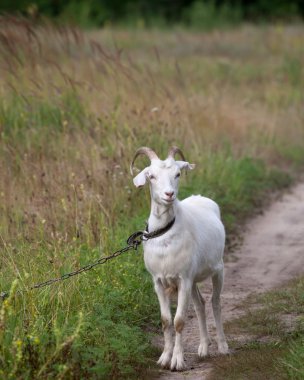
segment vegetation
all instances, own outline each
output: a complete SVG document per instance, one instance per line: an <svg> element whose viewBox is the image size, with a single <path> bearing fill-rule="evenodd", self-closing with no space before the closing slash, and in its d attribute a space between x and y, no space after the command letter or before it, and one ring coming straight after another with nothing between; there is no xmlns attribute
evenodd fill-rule
<svg viewBox="0 0 304 380"><path fill-rule="evenodd" d="M289 185L294 171L304 166L303 97L303 28L298 26L253 28L249 26L224 34L219 31L204 35L182 30L175 32L143 31L111 29L82 33L77 29L39 25L33 26L24 19L2 18L0 26L0 199L0 290L10 289L10 297L2 303L0 315L0 377L7 379L76 378L142 378L143 374L154 361L149 342L150 332L158 319L158 310L149 275L145 272L140 253L129 253L91 271L69 280L41 290L26 292L27 287L84 265L125 245L126 236L142 227L148 215L149 199L148 191L133 189L128 167L135 149L142 145L152 146L162 157L166 155L169 145L175 144L181 147L190 161L198 164L194 172L182 180L180 198L192 193L201 193L219 201L229 235L261 204L265 193ZM286 361L294 360L297 350L294 346Z"/></svg>
<svg viewBox="0 0 304 380"><path fill-rule="evenodd" d="M304 279L300 278L290 283L287 287L267 293L258 297L251 297L244 306L249 309L246 315L236 320L227 323L226 328L230 334L250 335L251 342L240 349L240 342L234 342L235 355L221 359L220 363L214 362L215 369L212 374L212 379L219 379L236 380L245 378L249 380L258 378L283 380L290 379L302 379L304 374L303 360L304 354L303 338L304 334L304 322L303 318L304 306Z"/></svg>
<svg viewBox="0 0 304 380"><path fill-rule="evenodd" d="M45 16L61 22L69 22L86 27L99 26L104 26L108 24L126 24L134 26L166 26L179 24L202 29L219 28L236 25L243 21L252 21L256 22L285 20L302 20L304 15L304 6L302 0L252 0L248 1L234 0L187 0L172 1L156 0L152 1L144 0L109 1L103 0L69 0L63 1L41 0L13 0L2 0L0 6L0 12L13 13L20 13L35 20Z"/></svg>

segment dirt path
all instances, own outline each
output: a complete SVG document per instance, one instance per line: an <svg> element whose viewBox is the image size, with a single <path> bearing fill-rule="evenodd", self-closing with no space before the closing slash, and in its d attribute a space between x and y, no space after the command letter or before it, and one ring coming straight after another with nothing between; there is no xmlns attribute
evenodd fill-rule
<svg viewBox="0 0 304 380"><path fill-rule="evenodd" d="M256 217L248 224L241 248L236 251L226 265L224 290L222 296L223 320L227 321L237 317L243 312L236 306L252 292L262 292L279 285L304 272L304 182L293 188L290 192L274 203L267 209L265 213ZM188 370L181 373L160 370L158 378L162 380L204 380L211 371L211 364L198 358L197 351L199 340L197 320L192 307L188 314L188 318L184 341L185 341L185 356ZM210 306L211 290L210 281L201 285L201 290L207 302L207 319L209 326L209 332L212 342L210 349L211 355L216 355L215 330ZM156 344L162 346L162 339L158 338Z"/></svg>

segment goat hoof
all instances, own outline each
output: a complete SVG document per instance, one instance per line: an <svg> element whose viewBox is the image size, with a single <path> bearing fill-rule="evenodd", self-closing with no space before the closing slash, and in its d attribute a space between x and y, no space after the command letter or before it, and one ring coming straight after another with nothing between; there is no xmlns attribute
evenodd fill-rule
<svg viewBox="0 0 304 380"><path fill-rule="evenodd" d="M229 353L229 351L228 344L225 342L221 343L220 343L218 347L218 349L219 353L225 355Z"/></svg>
<svg viewBox="0 0 304 380"><path fill-rule="evenodd" d="M170 352L166 352L164 351L157 362L157 364L161 366L161 367L165 369L169 369L170 367L171 358L172 354Z"/></svg>
<svg viewBox="0 0 304 380"><path fill-rule="evenodd" d="M171 366L170 367L171 371L181 371L185 369L185 364L184 359L182 354L176 354L178 355L173 355L171 362Z"/></svg>
<svg viewBox="0 0 304 380"><path fill-rule="evenodd" d="M208 343L206 344L200 344L198 350L198 356L202 358L204 358L208 356Z"/></svg>

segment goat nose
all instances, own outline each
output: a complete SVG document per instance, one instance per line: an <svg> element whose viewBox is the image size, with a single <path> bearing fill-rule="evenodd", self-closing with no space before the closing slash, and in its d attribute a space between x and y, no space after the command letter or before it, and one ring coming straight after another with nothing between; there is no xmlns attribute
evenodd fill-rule
<svg viewBox="0 0 304 380"><path fill-rule="evenodd" d="M174 194L174 192L172 191L170 192L165 192L165 196L166 195L170 198L172 198Z"/></svg>

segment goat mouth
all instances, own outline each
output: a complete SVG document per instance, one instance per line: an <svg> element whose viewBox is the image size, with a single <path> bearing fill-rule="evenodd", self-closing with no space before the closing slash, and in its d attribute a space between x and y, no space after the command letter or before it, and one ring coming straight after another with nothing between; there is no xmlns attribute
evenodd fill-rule
<svg viewBox="0 0 304 380"><path fill-rule="evenodd" d="M174 202L175 198L169 198L171 199L163 198L161 199L167 203L171 203Z"/></svg>

